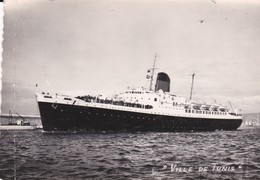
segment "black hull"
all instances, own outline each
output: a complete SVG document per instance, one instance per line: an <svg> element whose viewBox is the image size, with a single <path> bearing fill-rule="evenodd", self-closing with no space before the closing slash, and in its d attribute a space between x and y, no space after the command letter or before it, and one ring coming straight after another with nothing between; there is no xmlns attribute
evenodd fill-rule
<svg viewBox="0 0 260 180"><path fill-rule="evenodd" d="M143 131L166 132L196 131L204 131L227 130L235 130L242 124L242 119L205 119L167 116L163 115L148 114L133 112L115 110L89 107L85 107L73 105L60 104L56 104L43 102L39 102L39 106L42 123L44 131L110 131Z"/></svg>

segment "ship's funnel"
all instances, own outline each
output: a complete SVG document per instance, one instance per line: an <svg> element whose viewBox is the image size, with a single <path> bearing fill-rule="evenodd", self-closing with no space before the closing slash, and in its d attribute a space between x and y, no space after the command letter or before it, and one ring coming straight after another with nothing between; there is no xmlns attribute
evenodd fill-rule
<svg viewBox="0 0 260 180"><path fill-rule="evenodd" d="M157 91L161 89L162 90L165 92L170 92L170 80L169 76L165 73L162 72L158 73L155 87L155 91Z"/></svg>

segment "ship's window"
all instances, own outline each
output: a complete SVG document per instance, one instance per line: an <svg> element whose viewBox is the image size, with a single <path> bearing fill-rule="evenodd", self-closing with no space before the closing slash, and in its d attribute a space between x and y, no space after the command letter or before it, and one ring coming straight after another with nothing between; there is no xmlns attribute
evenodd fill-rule
<svg viewBox="0 0 260 180"><path fill-rule="evenodd" d="M192 110L192 113L194 113L194 110Z"/></svg>
<svg viewBox="0 0 260 180"><path fill-rule="evenodd" d="M154 98L155 103L157 100L157 98Z"/></svg>

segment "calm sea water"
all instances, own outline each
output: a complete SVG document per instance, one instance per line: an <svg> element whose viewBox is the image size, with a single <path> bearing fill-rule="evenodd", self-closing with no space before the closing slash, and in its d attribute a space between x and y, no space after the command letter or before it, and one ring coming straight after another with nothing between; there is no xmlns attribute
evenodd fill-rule
<svg viewBox="0 0 260 180"><path fill-rule="evenodd" d="M260 128L244 129L236 131L223 131L196 133L128 133L95 133L73 134L46 134L39 130L33 131L1 131L0 142L0 179L7 179L81 179L189 179L260 179Z"/></svg>

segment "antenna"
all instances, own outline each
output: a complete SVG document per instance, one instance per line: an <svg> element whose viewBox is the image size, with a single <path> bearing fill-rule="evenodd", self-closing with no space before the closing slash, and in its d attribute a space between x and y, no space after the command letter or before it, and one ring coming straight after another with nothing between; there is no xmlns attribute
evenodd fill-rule
<svg viewBox="0 0 260 180"><path fill-rule="evenodd" d="M190 97L190 101L192 98L192 94L193 88L194 78L195 74L193 72L192 77L192 81L191 88Z"/></svg>
<svg viewBox="0 0 260 180"><path fill-rule="evenodd" d="M156 60L158 56L157 57L157 53L155 53L155 56L153 65L151 77L150 82L150 86L149 90L151 91L152 89L152 85L153 81L154 71L156 68L155 69Z"/></svg>

